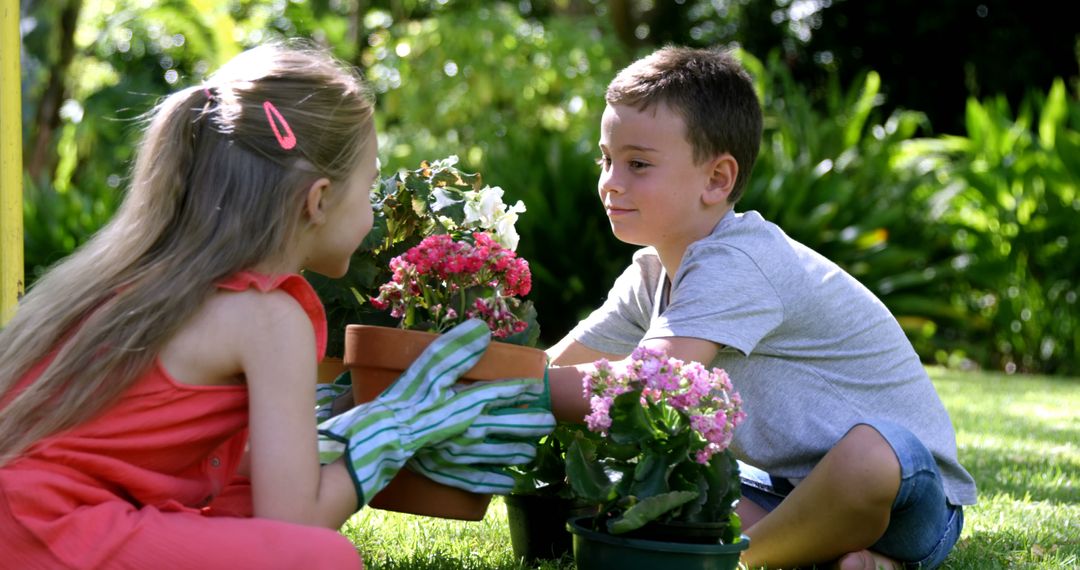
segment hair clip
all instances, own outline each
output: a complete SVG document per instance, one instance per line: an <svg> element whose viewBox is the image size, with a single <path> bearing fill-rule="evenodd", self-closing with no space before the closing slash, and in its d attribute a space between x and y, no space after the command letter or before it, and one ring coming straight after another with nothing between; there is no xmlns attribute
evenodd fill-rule
<svg viewBox="0 0 1080 570"><path fill-rule="evenodd" d="M267 100L263 102L263 107L266 113L268 121L274 134L282 148L286 150L290 150L296 146L297 140L291 128L288 123L282 115L276 108L271 101ZM275 118L279 121L284 129L285 133L283 136L279 129Z"/></svg>
<svg viewBox="0 0 1080 570"><path fill-rule="evenodd" d="M207 86L203 86L203 90L205 95L208 100L213 101L214 97L209 87Z"/></svg>

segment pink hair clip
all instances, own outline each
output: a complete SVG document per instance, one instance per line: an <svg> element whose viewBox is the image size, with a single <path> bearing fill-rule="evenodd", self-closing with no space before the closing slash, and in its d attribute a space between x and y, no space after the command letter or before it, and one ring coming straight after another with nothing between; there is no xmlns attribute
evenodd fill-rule
<svg viewBox="0 0 1080 570"><path fill-rule="evenodd" d="M203 90L208 100L213 100L213 95L209 88L210 87L205 86L204 85Z"/></svg>
<svg viewBox="0 0 1080 570"><path fill-rule="evenodd" d="M282 148L286 150L290 150L296 146L297 141L295 136L288 123L280 112L276 108L271 101L267 100L263 102L263 107L266 113L268 121L274 134ZM285 133L283 136L279 128L275 118L279 121L284 129Z"/></svg>

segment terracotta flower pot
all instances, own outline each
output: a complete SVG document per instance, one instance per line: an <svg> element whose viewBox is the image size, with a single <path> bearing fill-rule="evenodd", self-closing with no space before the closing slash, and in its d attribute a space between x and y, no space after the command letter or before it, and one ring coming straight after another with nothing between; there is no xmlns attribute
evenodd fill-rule
<svg viewBox="0 0 1080 570"><path fill-rule="evenodd" d="M433 333L367 325L348 325L346 329L344 362L351 372L354 399L357 404L373 400L402 373L438 335ZM437 483L404 468L394 478L389 485L368 502L371 507L398 512L472 521L482 520L492 496L475 494ZM463 375L463 380L479 381L527 377L539 378L543 376L547 361L545 352L538 349L496 342L492 342L478 363Z"/></svg>
<svg viewBox="0 0 1080 570"><path fill-rule="evenodd" d="M330 357L326 357L323 361L319 362L317 368L317 383L331 383L343 372L348 370L341 358Z"/></svg>

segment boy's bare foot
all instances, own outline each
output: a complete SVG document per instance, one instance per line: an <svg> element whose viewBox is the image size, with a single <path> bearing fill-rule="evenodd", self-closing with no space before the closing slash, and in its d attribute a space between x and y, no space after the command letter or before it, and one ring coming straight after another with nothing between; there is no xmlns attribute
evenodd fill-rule
<svg viewBox="0 0 1080 570"><path fill-rule="evenodd" d="M863 550L851 553L841 557L836 566L838 570L902 570L903 565L881 554L876 553L869 550Z"/></svg>

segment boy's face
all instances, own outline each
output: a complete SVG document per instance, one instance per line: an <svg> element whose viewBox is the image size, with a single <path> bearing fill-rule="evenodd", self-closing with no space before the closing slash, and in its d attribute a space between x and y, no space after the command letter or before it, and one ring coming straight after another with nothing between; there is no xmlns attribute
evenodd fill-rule
<svg viewBox="0 0 1080 570"><path fill-rule="evenodd" d="M712 160L696 166L693 156L693 149L686 137L686 129L683 118L666 105L660 104L644 110L622 105L608 105L603 113L600 138L601 166L598 189L614 234L620 240L631 244L656 247L663 257L666 251L680 256L689 244L708 235L718 220L714 209L707 211L702 199L712 176Z"/></svg>

